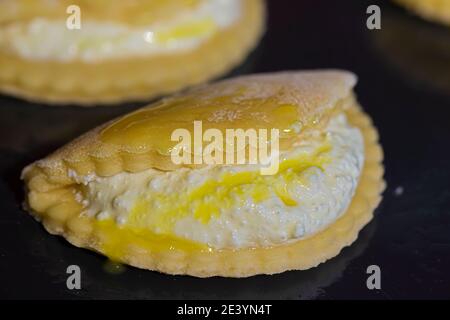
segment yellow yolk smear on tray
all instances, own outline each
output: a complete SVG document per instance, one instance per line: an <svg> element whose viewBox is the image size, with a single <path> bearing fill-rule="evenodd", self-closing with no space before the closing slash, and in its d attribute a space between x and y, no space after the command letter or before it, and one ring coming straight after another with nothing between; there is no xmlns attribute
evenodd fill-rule
<svg viewBox="0 0 450 320"><path fill-rule="evenodd" d="M281 162L279 171L276 175L270 176L261 175L259 171L233 172L223 173L219 180L208 180L198 187L185 193L156 193L152 192L139 198L132 209L125 225L126 228L135 228L147 230L162 235L172 236L175 223L190 214L201 223L206 224L214 217L219 217L221 210L241 207L247 199L251 198L255 203L259 203L272 196L276 196L287 206L296 206L297 202L290 196L289 189L301 184L305 186L307 182L303 173L307 169L313 167L323 169L323 165L329 161L327 153L331 148L327 143L309 155L301 155L293 159L288 159Z"/></svg>
<svg viewBox="0 0 450 320"><path fill-rule="evenodd" d="M121 261L130 250L131 245L140 250L145 250L151 253L160 252L164 252L168 250L179 250L184 252L203 251L210 251L207 245L184 239L171 235L158 235L146 229L130 227L118 228L117 224L111 219L105 220L97 221L95 226L101 235L99 240L101 244L101 249L107 257L114 261Z"/></svg>
<svg viewBox="0 0 450 320"><path fill-rule="evenodd" d="M191 97L186 97L163 101L155 105L137 111L120 119L103 130L101 134L101 140L106 143L118 145L125 151L140 154L156 150L161 155L170 155L173 148L177 145L179 141L171 141L172 133L177 129L187 129L194 138L194 121L202 119L202 127L203 133L208 129L219 129L225 138L227 129L233 128L246 130L251 129L257 130L266 129L268 133L272 129L279 129L280 135L280 145L282 149L286 146L286 142L295 140L299 133L295 131L296 125L302 124L298 121L297 106L277 103L274 99L250 99L243 101L233 102L238 95L231 95L223 97L201 100ZM209 143L203 141L204 147Z"/></svg>

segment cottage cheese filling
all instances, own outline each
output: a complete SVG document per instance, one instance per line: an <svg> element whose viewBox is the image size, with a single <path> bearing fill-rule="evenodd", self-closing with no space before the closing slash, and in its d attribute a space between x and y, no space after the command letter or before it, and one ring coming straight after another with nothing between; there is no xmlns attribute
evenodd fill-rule
<svg viewBox="0 0 450 320"><path fill-rule="evenodd" d="M205 244L214 248L237 248L257 246L267 246L312 235L331 224L346 211L355 192L364 161L364 148L363 139L359 129L350 127L344 114L332 118L325 131L314 132L292 150L282 156L280 173L273 176L260 176L257 167L248 165L212 167L191 170L186 168L166 173L151 169L138 173L122 173L104 179L95 176L81 177L71 174L83 187L76 198L84 205L86 215L102 220L113 220L120 227L145 229L156 234L171 235Z"/></svg>
<svg viewBox="0 0 450 320"><path fill-rule="evenodd" d="M82 21L80 30L69 30L66 26L66 20L50 20L42 18L36 18L27 22L19 22L0 27L0 49L30 60L48 60L66 62L74 61L93 62L105 59L118 59L133 56L143 56L169 54L176 52L193 50L220 30L228 27L240 19L242 0L209 0L203 2L191 12L181 14L174 20L138 28L133 28L126 25L110 22Z"/></svg>

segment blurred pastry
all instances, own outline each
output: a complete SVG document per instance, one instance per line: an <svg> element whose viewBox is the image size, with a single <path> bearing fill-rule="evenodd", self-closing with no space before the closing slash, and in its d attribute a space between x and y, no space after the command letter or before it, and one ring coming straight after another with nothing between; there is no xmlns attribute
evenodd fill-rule
<svg viewBox="0 0 450 320"><path fill-rule="evenodd" d="M445 24L450 26L450 0L394 0L399 4L403 6L412 11L418 15L428 20Z"/></svg>
<svg viewBox="0 0 450 320"><path fill-rule="evenodd" d="M342 248L354 242L361 228L371 220L384 188L382 158L377 132L368 116L362 110L351 91L357 79L351 72L325 70L293 72L244 76L193 89L183 94L168 98L108 123L86 134L47 157L28 166L22 173L27 189L27 209L53 234L61 235L75 245L98 251L111 259L138 267L173 274L186 274L200 277L215 276L240 277L311 268L338 254ZM266 162L251 163L250 141L240 146L246 150L243 162L229 163L175 162L174 154L187 152L189 158L204 154L195 144L196 130L195 123L201 121L204 132L210 128L217 134L227 134L232 130L279 130L278 152L270 153L271 162L277 156L279 167L270 174L261 174ZM173 133L185 129L194 139L194 148L179 148ZM229 156L229 149L217 149L215 155ZM270 142L261 138L264 143L256 147L258 152Z"/></svg>
<svg viewBox="0 0 450 320"><path fill-rule="evenodd" d="M444 94L450 94L450 29L426 23L403 14L397 10L385 10L383 13L383 28L378 32L369 34L374 44L374 48L377 52L379 56L407 82L422 89L429 88Z"/></svg>
<svg viewBox="0 0 450 320"><path fill-rule="evenodd" d="M56 104L73 104L88 105L147 99L191 85L200 83L225 73L240 63L255 46L263 31L265 13L263 0L141 0L119 1L91 0L2 0L0 5L0 91L30 100Z"/></svg>

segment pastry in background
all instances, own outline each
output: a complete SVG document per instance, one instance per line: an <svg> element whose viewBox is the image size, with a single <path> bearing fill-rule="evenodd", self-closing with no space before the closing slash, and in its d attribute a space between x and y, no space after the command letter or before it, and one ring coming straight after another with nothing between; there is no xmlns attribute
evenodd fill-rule
<svg viewBox="0 0 450 320"><path fill-rule="evenodd" d="M450 26L450 0L394 0L399 4L405 7L420 16L428 20L440 23Z"/></svg>
<svg viewBox="0 0 450 320"><path fill-rule="evenodd" d="M418 86L422 89L426 87L444 94L450 94L450 29L441 27L431 24L423 23L419 20L408 16L397 10L392 10L388 9L383 12L383 25L382 29L374 33L369 33L378 56L382 59L406 81Z"/></svg>
<svg viewBox="0 0 450 320"><path fill-rule="evenodd" d="M0 91L34 101L56 104L71 104L90 105L146 99L206 81L223 74L239 64L256 45L264 29L265 10L263 0L135 0L125 1L85 0L2 0L0 6ZM75 5L79 7L81 15L77 17ZM75 22L81 22L80 29L76 28Z"/></svg>
<svg viewBox="0 0 450 320"><path fill-rule="evenodd" d="M50 233L64 236L72 244L99 252L114 260L141 268L172 274L186 274L199 277L219 276L236 277L309 269L337 255L341 249L355 241L359 232L372 218L384 188L382 159L383 155L377 132L368 116L362 111L352 91L357 79L351 72L334 70L289 72L244 76L192 89L182 94L167 98L94 129L45 158L26 167L22 175L27 189L26 208ZM228 163L228 154L235 156L228 148L231 143L227 136L231 130L256 130L261 135L256 137L263 144L252 144L250 138L235 148L246 152L240 162ZM270 163L278 163L277 171L262 174L267 162L251 162L253 149L259 154L267 144L278 151L269 153ZM205 135L209 129L227 139L213 138L218 145L213 162L195 161L197 155L204 157L209 144ZM193 148L179 145L179 129L194 139ZM174 153L188 154L187 162L175 161ZM198 121L204 138L198 142ZM274 129L279 131L279 140L272 140Z"/></svg>

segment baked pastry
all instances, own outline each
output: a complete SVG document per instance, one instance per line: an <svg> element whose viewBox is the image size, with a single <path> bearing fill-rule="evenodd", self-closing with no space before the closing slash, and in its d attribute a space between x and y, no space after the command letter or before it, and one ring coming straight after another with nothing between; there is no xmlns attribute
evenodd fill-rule
<svg viewBox="0 0 450 320"><path fill-rule="evenodd" d="M241 62L258 41L262 33L264 25L264 0L141 0L119 1L89 0L2 0L0 6L0 91L35 101L58 104L69 103L87 105L146 99L191 85L200 83L224 73Z"/></svg>
<svg viewBox="0 0 450 320"><path fill-rule="evenodd" d="M379 57L383 59L392 70L397 72L404 80L414 86L419 85L422 89L426 88L434 90L444 94L450 93L450 33L448 28L437 28L434 25L421 23L417 19L413 19L395 10L387 10L383 12L383 28L377 32L370 35L371 39Z"/></svg>
<svg viewBox="0 0 450 320"><path fill-rule="evenodd" d="M327 70L278 73L244 76L193 89L183 94L168 98L115 120L93 130L47 157L26 167L22 173L27 189L27 209L53 234L63 235L72 244L98 251L111 259L138 267L173 274L187 274L200 277L214 276L241 277L310 268L338 254L341 249L354 241L360 229L370 221L384 189L382 158L377 132L354 98L352 90L357 78L349 72ZM226 147L233 144L226 134L237 129L257 131L262 144L253 144L250 138L230 150L246 150L242 162ZM195 161L197 155L205 156L212 140L205 137L209 129L226 136L213 153L228 160L227 154L233 154L231 163L214 157L215 162ZM177 129L187 131L194 140L194 148L181 147ZM252 162L251 150L256 148L259 153L269 143L271 149L264 161ZM279 159L277 171L262 172L275 158ZM190 161L179 162L174 155L187 154ZM204 140L198 140L197 125L200 120ZM275 128L279 133L278 140L272 139Z"/></svg>
<svg viewBox="0 0 450 320"><path fill-rule="evenodd" d="M417 14L425 19L436 22L442 23L450 26L450 0L395 0L396 2Z"/></svg>

